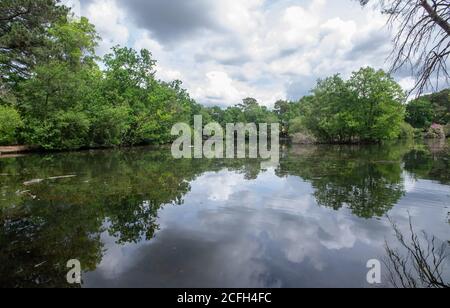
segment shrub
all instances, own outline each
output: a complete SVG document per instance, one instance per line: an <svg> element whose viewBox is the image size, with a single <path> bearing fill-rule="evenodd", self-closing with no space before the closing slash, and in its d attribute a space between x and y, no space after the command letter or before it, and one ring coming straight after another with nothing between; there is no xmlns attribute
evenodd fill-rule
<svg viewBox="0 0 450 308"><path fill-rule="evenodd" d="M400 132L399 139L413 139L415 136L415 129L408 123L405 122L400 125Z"/></svg>
<svg viewBox="0 0 450 308"><path fill-rule="evenodd" d="M293 144L317 144L318 142L318 140L311 134L307 132L301 133L303 132L299 132L294 134L293 134L291 138Z"/></svg>
<svg viewBox="0 0 450 308"><path fill-rule="evenodd" d="M445 138L445 134L443 126L438 124L432 124L425 136L426 138L431 139L443 139Z"/></svg>
<svg viewBox="0 0 450 308"><path fill-rule="evenodd" d="M303 119L300 117L296 117L289 122L289 134L292 135L298 133L303 132L306 130Z"/></svg>
<svg viewBox="0 0 450 308"><path fill-rule="evenodd" d="M445 126L444 127L444 132L446 137L450 137L450 123Z"/></svg>
<svg viewBox="0 0 450 308"><path fill-rule="evenodd" d="M23 123L21 118L18 112L12 107L0 106L0 145L9 145L13 144L17 142L17 138L18 130L23 127Z"/></svg>
<svg viewBox="0 0 450 308"><path fill-rule="evenodd" d="M425 135L425 132L421 129L415 129L414 132L414 138L417 139L423 139Z"/></svg>
<svg viewBox="0 0 450 308"><path fill-rule="evenodd" d="M407 106L406 122L413 126L413 127L423 129L429 127L433 122L435 116L432 103L425 99L422 98L411 101Z"/></svg>
<svg viewBox="0 0 450 308"><path fill-rule="evenodd" d="M49 150L76 150L88 145L88 135L90 126L90 122L88 118L84 113L75 111L69 111L65 112L59 112L51 119L44 121L33 120L28 123L29 130L25 135L25 137L29 143L36 145Z"/></svg>
<svg viewBox="0 0 450 308"><path fill-rule="evenodd" d="M111 108L111 107L95 112L95 117L92 122L90 133L91 144L94 146L118 146L124 144L124 138L130 126L129 123L129 109L124 107Z"/></svg>

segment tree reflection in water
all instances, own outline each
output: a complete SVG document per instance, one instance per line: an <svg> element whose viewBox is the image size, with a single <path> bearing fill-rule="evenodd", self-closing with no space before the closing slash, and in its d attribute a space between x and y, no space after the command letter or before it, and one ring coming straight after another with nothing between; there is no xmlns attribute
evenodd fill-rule
<svg viewBox="0 0 450 308"><path fill-rule="evenodd" d="M437 181L442 184L449 185L450 183L450 151L449 144L445 142L431 140L424 144L415 145L412 150L407 153L404 158L405 170L409 172L417 178Z"/></svg>
<svg viewBox="0 0 450 308"><path fill-rule="evenodd" d="M288 159L282 160L278 172L279 176L287 176L296 175L311 183L315 191L314 195L318 204L338 210L346 206L357 216L365 218L380 217L387 213L404 195L404 181L402 177L401 161L407 147L401 146L386 147L380 146L314 146L312 147L294 147L290 150L296 155L290 155Z"/></svg>
<svg viewBox="0 0 450 308"><path fill-rule="evenodd" d="M46 155L34 155L18 158L0 159L0 286L13 287L68 287L65 279L67 270L66 262L71 259L79 259L85 272L94 271L101 262L105 252L102 235L106 233L114 238L118 245L152 240L159 228L158 214L162 208L169 205L178 206L183 204L185 196L191 191L191 183L199 176L209 172L218 172L225 169L240 174L248 181L256 180L261 172L261 161L240 159L236 160L174 160L169 149L143 149L115 151L100 151ZM292 147L285 150L279 166L275 172L278 177L296 176L311 184L317 204L335 209L348 208L356 216L366 218L381 217L396 205L405 193L403 174L406 170L416 177L436 180L449 184L449 151L432 149L426 146L395 145L391 146L342 147L319 146L309 147ZM76 177L53 180L48 178L76 173ZM33 179L43 179L29 186L23 183Z"/></svg>
<svg viewBox="0 0 450 308"><path fill-rule="evenodd" d="M35 155L22 158L0 159L0 223L0 286L9 287L21 287L38 286L49 287L68 286L65 278L67 273L66 262L71 259L79 259L86 272L93 271L102 260L103 252L101 234L105 232L114 237L118 244L135 243L144 240L151 240L159 228L157 220L160 209L167 205L182 205L184 196L190 191L190 183L198 176L207 171L218 171L226 168L243 174L249 180L257 177L260 171L260 161L240 160L217 161L209 160L174 160L168 150L137 149L120 151L103 151L88 153L69 153L41 156ZM48 180L53 176L75 173L76 177ZM31 179L40 179L32 185L23 185Z"/></svg>

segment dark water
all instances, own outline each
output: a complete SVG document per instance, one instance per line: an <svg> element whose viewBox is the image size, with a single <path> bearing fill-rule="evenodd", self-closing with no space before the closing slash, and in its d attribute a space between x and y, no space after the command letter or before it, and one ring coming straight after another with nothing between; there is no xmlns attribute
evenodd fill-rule
<svg viewBox="0 0 450 308"><path fill-rule="evenodd" d="M402 232L408 232L410 217L415 231L423 231L444 243L450 240L450 152L448 144L404 144L356 147L330 146L283 147L279 167L261 169L261 162L254 160L173 160L168 149L157 150L146 148L28 156L0 159L0 286L26 287L31 286L49 287L53 286L68 287L66 262L71 259L79 259L83 269L83 287L372 287L366 282L367 261L371 259L386 260L385 242L394 247L401 247L394 235L392 223L396 223ZM387 270L383 267L383 286L388 286Z"/></svg>

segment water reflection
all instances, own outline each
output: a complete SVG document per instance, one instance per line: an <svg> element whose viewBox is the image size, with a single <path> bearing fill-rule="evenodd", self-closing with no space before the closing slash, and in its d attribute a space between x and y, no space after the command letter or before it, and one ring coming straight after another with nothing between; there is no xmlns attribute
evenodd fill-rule
<svg viewBox="0 0 450 308"><path fill-rule="evenodd" d="M412 219L410 217L410 226L409 233L403 234L394 222L392 223L396 238L402 249L392 248L387 242L386 247L386 256L384 260L387 270L387 279L392 287L399 288L429 288L446 289L450 288L450 281L448 277L444 278L445 272L445 267L450 264L450 247L449 242L445 242L433 236L429 236L426 232L417 233L414 228Z"/></svg>
<svg viewBox="0 0 450 308"><path fill-rule="evenodd" d="M445 145L438 149L423 145L402 145L363 147L288 147L283 149L280 165L275 169L261 170L261 162L253 160L173 160L168 149L139 149L119 151L100 151L0 159L0 286L36 286L68 286L65 280L67 270L65 266L68 259L79 259L85 272L83 286L220 287L365 286L366 261L382 254L385 238L392 235L389 221L380 218L389 212L404 221L405 211L415 210L417 216L423 215L420 226L444 238L449 228L440 215L448 209L450 191L449 184L448 151ZM422 207L408 205L408 194L417 193L423 185L435 189L434 198L445 203L437 205L430 201ZM426 183L421 180L435 180L440 184Z"/></svg>
<svg viewBox="0 0 450 308"><path fill-rule="evenodd" d="M420 145L416 145L413 150L406 154L404 158L405 165L405 169L418 178L423 179L427 179L437 181L443 184L450 185L450 152L449 145L440 141L430 141L426 144Z"/></svg>
<svg viewBox="0 0 450 308"><path fill-rule="evenodd" d="M405 193L402 175L401 161L407 147L399 146L388 147L384 146L319 146L321 147L300 148L292 150L299 155L291 155L280 164L279 175L297 175L311 183L315 191L314 195L319 205L326 206L337 210L345 206L351 209L354 214L364 218L381 217L394 206Z"/></svg>

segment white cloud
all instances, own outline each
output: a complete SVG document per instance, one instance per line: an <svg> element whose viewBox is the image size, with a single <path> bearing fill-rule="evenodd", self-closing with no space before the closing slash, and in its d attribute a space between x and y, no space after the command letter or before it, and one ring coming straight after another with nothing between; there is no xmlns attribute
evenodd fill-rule
<svg viewBox="0 0 450 308"><path fill-rule="evenodd" d="M219 104L223 102L225 105L228 101L231 105L232 104L238 103L241 96L241 92L237 88L236 84L229 76L226 72L218 71L213 71L206 73L206 79L204 84L198 87L194 93L194 97L201 100L202 99Z"/></svg>
<svg viewBox="0 0 450 308"><path fill-rule="evenodd" d="M127 17L121 9L119 9L115 0L95 0L87 4L82 7L82 14L89 18L90 22L94 24L102 39L98 49L100 54L104 54L108 52L110 48L116 45L127 45L130 36L129 31L130 26L127 22Z"/></svg>
<svg viewBox="0 0 450 308"><path fill-rule="evenodd" d="M416 83L416 81L413 77L409 76L404 78L403 78L399 80L399 84L401 85L403 89L409 91L413 89Z"/></svg>
<svg viewBox="0 0 450 308"><path fill-rule="evenodd" d="M160 0L151 5L164 11L164 20L145 21L145 7L145 1L117 2L113 0L92 0L86 7L85 13L97 27L105 41L101 47L102 51L115 44L126 44L139 48L149 48L158 62L158 77L165 80L181 79L193 97L202 103L226 106L236 104L246 97L252 96L260 100L263 105L271 106L276 100L288 98L297 99L299 95L306 95L312 81L337 73L347 76L364 65L387 69L386 59L391 45L389 32L385 25L386 17L368 8L362 9L356 1L313 0L309 1L282 0L275 2L260 0L238 1L216 1L212 2L200 0L182 6L184 14L181 20L176 20L170 28L164 27L178 15L167 12L176 9L177 0L166 4ZM404 87L410 86L412 80L403 75L401 82Z"/></svg>

